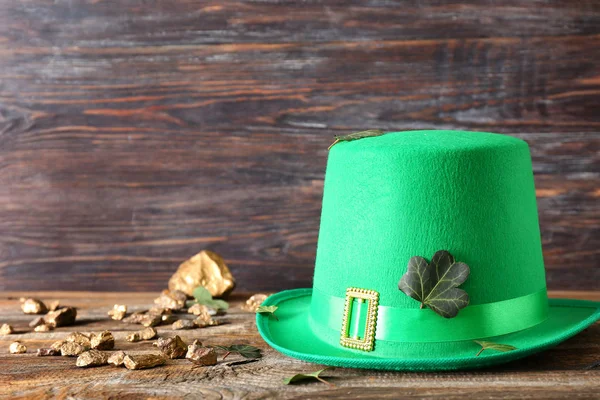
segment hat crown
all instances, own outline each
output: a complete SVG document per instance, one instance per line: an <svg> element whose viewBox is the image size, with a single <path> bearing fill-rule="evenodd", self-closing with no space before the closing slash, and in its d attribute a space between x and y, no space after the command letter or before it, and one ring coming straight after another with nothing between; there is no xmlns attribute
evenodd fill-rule
<svg viewBox="0 0 600 400"><path fill-rule="evenodd" d="M410 131L388 133L381 136L339 143L331 148L327 165L313 288L329 296L344 297L348 286L379 291L379 305L403 308L419 308L419 303L398 290L398 282L406 271L409 258L420 255L429 260L437 250L447 250L459 261L467 263L471 271L469 278L461 287L470 295L470 305L491 303L527 295L545 289L545 278L531 160L527 143L514 137L489 133L454 131Z"/></svg>

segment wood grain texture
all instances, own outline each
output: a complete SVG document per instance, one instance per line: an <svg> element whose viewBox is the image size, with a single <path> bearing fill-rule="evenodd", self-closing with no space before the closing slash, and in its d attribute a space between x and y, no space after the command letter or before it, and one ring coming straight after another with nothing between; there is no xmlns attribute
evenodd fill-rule
<svg viewBox="0 0 600 400"><path fill-rule="evenodd" d="M471 371L425 373L406 373L339 368L325 373L334 388L318 382L286 386L282 384L283 378L302 372L311 372L322 367L286 357L267 346L257 333L253 314L240 310L244 295L236 295L227 316L229 324L209 328L175 332L166 327L157 327L159 335L171 336L178 333L187 343L199 338L205 344L225 345L244 342L261 348L264 356L259 362L231 367L220 365L210 368L192 369L188 360L171 360L163 367L139 371L132 371L108 366L88 369L75 367L75 358L59 357L35 357L35 348L49 345L75 331L89 332L107 329L112 331L116 339L115 349L136 352L148 351L151 347L148 342L131 343L123 341L126 334L138 327L107 319L106 312L116 302L128 304L131 311L148 308L157 293L39 292L39 297L45 300L59 299L63 305L78 306L78 325L71 327L63 327L49 333L34 333L27 325L33 316L20 313L18 298L29 294L23 292L8 292L0 294L0 319L15 325L20 333L0 337L0 348L5 349L17 338L28 346L28 354L13 355L0 351L0 396L16 399L84 398L88 399L125 398L129 399L164 398L240 399L295 398L309 399L330 398L351 399L446 398L453 399L476 398L501 399L521 398L540 399L596 399L600 386L600 369L589 367L600 359L600 324L595 324L574 337L551 349L524 359L493 368ZM599 292L555 292L551 296L600 300Z"/></svg>
<svg viewBox="0 0 600 400"><path fill-rule="evenodd" d="M600 113L600 4L593 1L472 2L244 1L98 1L0 0L0 290L78 289L83 290L160 290L180 262L206 247L224 255L243 290L274 290L311 285L327 147L335 134L370 128L397 130L430 128L497 131L521 137L531 145L549 288L600 290Z"/></svg>

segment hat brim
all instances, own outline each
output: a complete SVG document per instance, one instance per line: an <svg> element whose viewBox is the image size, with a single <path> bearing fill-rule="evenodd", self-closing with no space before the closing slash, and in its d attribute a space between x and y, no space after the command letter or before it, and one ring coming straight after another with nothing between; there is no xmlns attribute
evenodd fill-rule
<svg viewBox="0 0 600 400"><path fill-rule="evenodd" d="M577 334L600 319L600 303L596 302L564 299L549 299L549 316L545 321L533 327L506 335L484 338L482 340L511 345L518 349L506 352L487 350L476 356L481 347L473 341L463 341L424 343L398 343L393 353L380 354L350 349L339 345L339 332L317 333L310 326L309 313L312 289L297 289L280 292L267 298L263 305L277 306L276 318L267 314L257 314L257 326L260 334L269 345L285 355L310 362L327 365L354 368L419 371L470 369L495 365L522 358L549 348Z"/></svg>

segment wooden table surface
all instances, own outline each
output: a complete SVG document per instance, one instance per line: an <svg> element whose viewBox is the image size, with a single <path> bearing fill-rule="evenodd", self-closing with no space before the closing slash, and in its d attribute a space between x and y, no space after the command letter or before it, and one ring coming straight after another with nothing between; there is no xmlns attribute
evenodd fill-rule
<svg viewBox="0 0 600 400"><path fill-rule="evenodd" d="M148 309L157 293L37 292L35 296L44 300L59 299L62 305L78 306L78 320L75 326L59 328L49 333L35 333L27 326L34 316L21 314L18 298L32 293L6 292L0 294L0 323L11 323L18 333L0 337L0 397L41 399L50 398L76 399L113 398L196 398L219 399L296 398L438 398L510 398L521 397L545 399L564 398L598 398L600 391L600 368L593 365L600 360L600 324L596 324L571 339L548 351L495 368L461 372L409 373L362 370L338 368L326 374L334 387L318 382L288 386L282 384L282 378L301 372L313 372L321 367L284 356L269 348L257 333L253 314L241 310L240 305L247 296L239 293L230 299L231 308L226 318L230 323L210 328L175 332L164 326L157 327L160 336L178 334L188 343L197 338L206 344L223 345L246 343L262 348L264 356L259 362L235 366L219 365L207 368L195 368L186 360L171 360L164 366L146 370L134 371L109 366L86 369L75 367L75 357L36 357L35 349L44 347L74 331L85 332L111 330L116 338L115 350L131 351L155 350L149 342L130 343L123 340L128 331L139 330L139 325L130 325L108 319L106 312L115 303L127 304L130 311ZM552 292L551 296L600 300L600 292ZM13 355L8 353L8 346L16 338L28 346L27 354Z"/></svg>

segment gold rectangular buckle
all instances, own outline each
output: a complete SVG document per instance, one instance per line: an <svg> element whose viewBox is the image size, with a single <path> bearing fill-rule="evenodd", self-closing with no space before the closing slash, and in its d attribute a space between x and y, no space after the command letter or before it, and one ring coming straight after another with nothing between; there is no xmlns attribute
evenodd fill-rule
<svg viewBox="0 0 600 400"><path fill-rule="evenodd" d="M340 342L342 346L358 350L367 351L372 351L374 347L375 333L378 307L379 297L379 293L373 290L349 287L346 292L345 306L344 310ZM353 302L354 299L358 299L362 303L367 300L368 306L365 328L362 337L357 336L353 337L349 337L349 332L350 322L352 318Z"/></svg>

